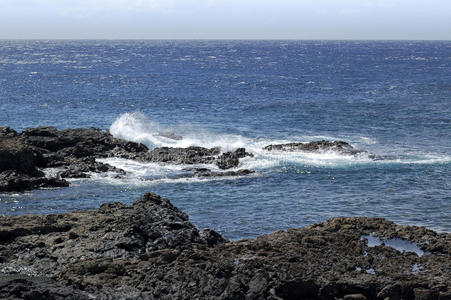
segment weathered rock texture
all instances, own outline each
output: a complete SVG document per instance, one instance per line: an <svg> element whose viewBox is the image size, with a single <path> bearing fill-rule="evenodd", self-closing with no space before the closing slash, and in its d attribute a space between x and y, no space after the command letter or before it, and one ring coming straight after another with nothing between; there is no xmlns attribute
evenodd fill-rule
<svg viewBox="0 0 451 300"><path fill-rule="evenodd" d="M53 127L28 128L19 134L9 127L0 127L0 191L20 191L43 187L53 187L67 186L68 182L61 178L82 178L89 177L89 171L98 173L112 171L124 176L125 171L95 160L99 158L116 157L151 162L177 164L207 164L216 165L221 169L236 168L239 164L239 159L251 155L241 148L233 152L222 153L218 147L209 149L195 146L184 148L177 148L163 147L150 150L143 144L117 139L107 132L96 128L82 129L83 128L59 130ZM246 175L253 172L247 171L231 171L226 174L210 170L208 176L224 176ZM58 168L62 169L57 178L47 178L41 170L46 168ZM184 176L198 176L199 174L191 173ZM206 176L207 172L199 176Z"/></svg>
<svg viewBox="0 0 451 300"><path fill-rule="evenodd" d="M37 164L42 158L41 153L34 150L22 141L12 136L6 136L4 137L0 137L0 192L5 191L18 191L45 187L68 186L68 182L67 181L55 178L46 178L43 172L37 168ZM0 133L4 132L0 128Z"/></svg>
<svg viewBox="0 0 451 300"><path fill-rule="evenodd" d="M90 172L100 173L109 171L116 172L119 176L124 175L125 171L95 160L99 158L114 157L130 159L146 162L173 164L202 164L215 166L222 170L237 168L242 158L254 155L243 148L230 152L221 153L220 147L208 148L193 146L185 148L167 147L154 148L150 150L143 144L122 140L112 136L109 132L94 128L84 129L83 128L59 130L53 127L47 127L29 128L19 133L8 127L0 127L0 191L20 191L44 187L55 187L68 186L68 182L63 178L88 178ZM296 143L269 145L263 148L269 151L296 151L315 152L334 151L340 154L348 155L367 154L371 157L366 151L360 150L343 141L337 141L331 142L323 140L309 143ZM240 176L255 173L250 170L235 170L223 172L218 172L211 168L200 172L198 167L195 172L189 172L180 176L189 177L198 176L202 177L211 176ZM60 168L57 178L47 178L42 171L46 168ZM173 139L183 138L170 133L161 133L160 135Z"/></svg>
<svg viewBox="0 0 451 300"><path fill-rule="evenodd" d="M387 220L375 218L337 218L303 228L277 232L254 239L229 242L212 230L199 231L188 221L188 217L165 199L153 194L146 194L131 206L115 203L102 205L99 210L73 212L59 215L8 217L0 217L0 297L7 299L386 299L451 299L451 233L440 234L422 227L399 226ZM383 245L369 248L362 236L371 235L381 238L399 238L416 242L427 254L420 257L413 252L401 252Z"/></svg>

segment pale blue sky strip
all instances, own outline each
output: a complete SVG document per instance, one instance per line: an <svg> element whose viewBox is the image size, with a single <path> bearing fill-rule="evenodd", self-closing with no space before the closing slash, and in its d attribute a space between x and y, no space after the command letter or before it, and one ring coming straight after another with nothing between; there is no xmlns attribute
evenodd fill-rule
<svg viewBox="0 0 451 300"><path fill-rule="evenodd" d="M445 0L310 0L126 0L0 0L0 38L98 38L113 39L122 38L141 39L325 39L408 39L451 40L451 0Z"/></svg>

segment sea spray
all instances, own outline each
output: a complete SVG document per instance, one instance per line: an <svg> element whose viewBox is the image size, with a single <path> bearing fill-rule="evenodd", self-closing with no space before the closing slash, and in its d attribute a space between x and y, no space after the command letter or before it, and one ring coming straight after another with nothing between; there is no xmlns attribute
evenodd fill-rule
<svg viewBox="0 0 451 300"><path fill-rule="evenodd" d="M370 153L363 152L358 154L352 155L337 152L332 149L315 152L291 151L269 151L262 149L269 144L281 144L295 142L307 142L324 139L332 140L340 140L336 137L315 135L295 137L291 140L286 139L254 138L224 133L216 133L192 124L180 124L172 126L165 126L149 118L141 112L132 112L120 115L113 123L110 128L110 132L116 137L146 144L149 148L162 147L181 147L198 146L207 148L220 147L221 152L233 151L239 148L244 148L255 156L243 158L238 168L243 168L257 171L283 167L293 165L299 167L324 167L328 168L347 167L357 165L380 164L392 165L405 164L423 164L445 162L449 162L451 157L437 156L429 154L417 157L413 157L400 154L395 157L381 155L375 160ZM156 164L144 164L127 171L143 176L147 173L154 173L156 169L167 167ZM358 143L375 144L376 140L366 137L357 136L353 138ZM116 160L106 162L120 168L125 167ZM179 139L171 138L172 135L181 138Z"/></svg>
<svg viewBox="0 0 451 300"><path fill-rule="evenodd" d="M207 148L220 147L222 151L232 151L242 147L249 145L251 140L242 136L230 134L218 134L191 124L181 124L174 126L166 126L151 120L141 112L133 112L131 113L124 113L117 118L110 127L110 132L113 136L127 140L142 143L146 145L150 148L159 147L181 147L185 148L191 146L199 146ZM170 137L172 136L181 137L176 139Z"/></svg>

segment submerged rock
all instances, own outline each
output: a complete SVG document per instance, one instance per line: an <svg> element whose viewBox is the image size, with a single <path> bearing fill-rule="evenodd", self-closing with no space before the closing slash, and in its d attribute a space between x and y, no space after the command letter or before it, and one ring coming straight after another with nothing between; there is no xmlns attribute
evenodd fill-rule
<svg viewBox="0 0 451 300"><path fill-rule="evenodd" d="M146 194L130 206L118 203L103 204L97 211L80 211L57 215L0 217L0 297L7 298L30 299L28 291L34 295L45 295L51 299L126 299L340 299L447 299L451 296L451 233L439 234L423 227L401 226L380 218L335 218L303 228L280 231L253 239L230 242L212 230L199 231L189 222L188 217L168 201L154 194ZM361 236L375 235L382 240L392 238L406 239L419 245L427 253L421 257L411 252L400 252L384 244L370 248Z"/></svg>
<svg viewBox="0 0 451 300"><path fill-rule="evenodd" d="M320 140L322 141L317 141L305 143L298 143L276 144L266 146L262 149L270 151L276 150L277 151L287 151L292 152L296 151L313 152L321 152L332 151L336 152L340 154L349 155L354 155L362 153L367 153L367 151L357 149L348 143L343 141L334 141Z"/></svg>
<svg viewBox="0 0 451 300"><path fill-rule="evenodd" d="M65 169L64 171L57 173L63 178L90 178L89 172L99 173L108 172L113 172L118 174L118 176L125 175L125 171L121 169L115 167L108 164L96 161L95 157L89 156L89 157L77 159L73 160Z"/></svg>
<svg viewBox="0 0 451 300"><path fill-rule="evenodd" d="M174 134L176 133L170 132L161 132L157 134L154 136L159 136L174 140L182 140L183 138L184 137Z"/></svg>
<svg viewBox="0 0 451 300"><path fill-rule="evenodd" d="M218 172L212 171L209 169L199 168L194 170L194 176L197 177L216 177L237 176L245 176L256 173L254 172L256 171L245 169L243 169L235 171L228 171Z"/></svg>

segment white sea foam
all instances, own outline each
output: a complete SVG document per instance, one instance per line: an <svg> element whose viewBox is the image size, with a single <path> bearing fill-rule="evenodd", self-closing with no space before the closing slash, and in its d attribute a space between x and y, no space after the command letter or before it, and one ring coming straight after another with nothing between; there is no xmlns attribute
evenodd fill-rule
<svg viewBox="0 0 451 300"><path fill-rule="evenodd" d="M450 162L450 157L426 155L414 158L382 158L375 160L367 153L362 153L358 155L346 155L333 151L327 151L310 153L306 152L267 151L262 148L270 144L280 144L294 142L308 142L316 140L354 140L358 148L366 148L358 145L372 145L377 144L377 140L368 136L346 137L336 137L319 135L301 136L296 136L291 139L250 138L240 135L214 133L194 125L165 126L151 120L139 111L132 113L125 113L116 119L110 128L110 132L116 137L145 144L150 148L167 146L168 147L180 147L199 146L208 148L220 147L222 152L231 151L243 147L247 152L252 153L254 157L246 157L240 160L240 164L236 169L244 168L259 171L290 165L325 167L345 167L353 165L370 164L422 164L446 162ZM173 180L184 181L188 179L175 179L170 177L175 176L188 166L150 163L142 163L117 159L109 159L104 161L146 180Z"/></svg>
<svg viewBox="0 0 451 300"><path fill-rule="evenodd" d="M150 163L138 162L138 161L119 158L105 158L103 159L97 159L97 161L109 164L118 168L122 169L128 173L135 174L141 176L165 176L173 174L177 172L181 172L186 168L204 168L208 165L199 164L193 165L185 165L183 164L177 165L158 163ZM208 166L213 169L217 169L214 171L219 171L219 168L209 165Z"/></svg>
<svg viewBox="0 0 451 300"><path fill-rule="evenodd" d="M127 172L126 176L117 176L117 173L90 173L92 180L94 180L110 184L120 185L124 184L128 184L136 186L145 186L172 183L187 183L213 181L228 180L239 178L235 176L209 177L190 177L187 171L183 170L186 168L202 168L207 167L215 171L221 171L217 167L210 165L197 164L195 165L175 165L155 163L144 163L126 159L116 158L105 158L96 160L122 169Z"/></svg>
<svg viewBox="0 0 451 300"><path fill-rule="evenodd" d="M451 156L446 155L442 155L422 154L424 155L414 157L394 158L388 158L381 160L377 161L378 163L383 164L440 164L447 163L451 162Z"/></svg>
<svg viewBox="0 0 451 300"><path fill-rule="evenodd" d="M179 147L200 146L210 148L219 146L224 151L229 151L240 147L244 147L248 144L250 140L241 136L226 134L219 135L195 126L186 124L173 127L166 126L150 120L143 114L138 111L133 113L125 113L115 120L110 129L111 134L116 137L145 144L150 148L167 146L168 147ZM184 137L178 140L166 137L166 135L171 134Z"/></svg>

